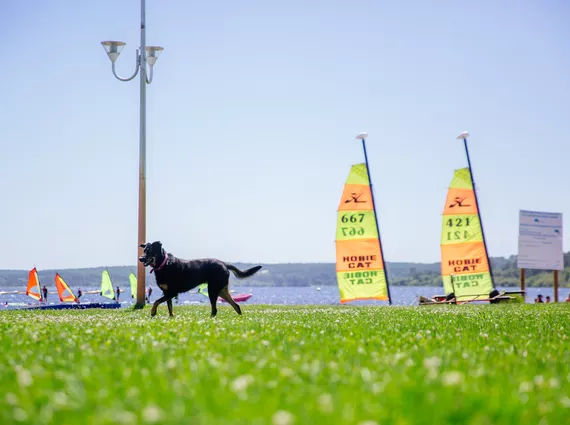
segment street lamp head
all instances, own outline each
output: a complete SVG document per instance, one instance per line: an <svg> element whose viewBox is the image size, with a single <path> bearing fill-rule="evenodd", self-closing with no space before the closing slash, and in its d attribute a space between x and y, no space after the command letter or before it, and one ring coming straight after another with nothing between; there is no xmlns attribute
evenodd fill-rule
<svg viewBox="0 0 570 425"><path fill-rule="evenodd" d="M157 46L146 46L147 62L151 67L155 64L159 56L163 50L163 47Z"/></svg>
<svg viewBox="0 0 570 425"><path fill-rule="evenodd" d="M115 41L105 41L101 43L109 57L110 60L114 63L118 58L123 48L126 44L125 42Z"/></svg>
<svg viewBox="0 0 570 425"><path fill-rule="evenodd" d="M466 132L462 132L458 137L457 135L457 139L465 139L469 137L469 133L468 131L464 131Z"/></svg>
<svg viewBox="0 0 570 425"><path fill-rule="evenodd" d="M364 132L361 133L356 136L356 139L358 139L362 140L367 138L368 137L368 133Z"/></svg>

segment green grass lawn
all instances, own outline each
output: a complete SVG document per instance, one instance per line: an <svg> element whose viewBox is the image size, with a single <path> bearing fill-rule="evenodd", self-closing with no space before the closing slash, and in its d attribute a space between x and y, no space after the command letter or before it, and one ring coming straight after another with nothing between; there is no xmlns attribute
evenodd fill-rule
<svg viewBox="0 0 570 425"><path fill-rule="evenodd" d="M395 424L510 424L555 425L568 423L570 416L570 304L401 307L369 307L257 306L242 304L244 316L237 316L230 307L220 305L217 319L209 319L209 306L174 307L175 318L169 319L164 304L155 318L149 318L150 307L140 311L124 310L46 311L11 311L0 313L0 424L26 423L31 424L266 424Z"/></svg>

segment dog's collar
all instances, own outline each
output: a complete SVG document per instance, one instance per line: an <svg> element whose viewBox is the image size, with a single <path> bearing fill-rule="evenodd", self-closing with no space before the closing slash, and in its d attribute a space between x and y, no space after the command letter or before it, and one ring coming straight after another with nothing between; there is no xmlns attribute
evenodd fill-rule
<svg viewBox="0 0 570 425"><path fill-rule="evenodd" d="M159 267L157 268L152 268L150 272L151 274L155 271L161 270L164 266L166 263L168 256L167 252L166 254L165 252L165 256L163 261Z"/></svg>

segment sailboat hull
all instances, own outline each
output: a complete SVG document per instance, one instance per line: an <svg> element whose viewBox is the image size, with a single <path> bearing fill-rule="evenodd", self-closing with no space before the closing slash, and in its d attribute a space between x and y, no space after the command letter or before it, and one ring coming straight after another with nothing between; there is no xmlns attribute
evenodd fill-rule
<svg viewBox="0 0 570 425"><path fill-rule="evenodd" d="M116 309L122 306L118 303L87 303L83 304L65 304L47 305L28 307L23 308L29 310L56 310L79 309L90 309L94 308L109 309Z"/></svg>
<svg viewBox="0 0 570 425"><path fill-rule="evenodd" d="M447 295L435 295L429 298L423 296L419 296L418 305L423 306L430 305L453 304L457 304L488 303L492 304L509 302L507 303L524 303L524 299L525 291L501 291L503 292L493 291L490 295L483 294L479 294L474 297L467 299L457 299L453 296Z"/></svg>
<svg viewBox="0 0 570 425"><path fill-rule="evenodd" d="M253 294L249 294L246 293L242 294L232 295L233 300L236 302L244 302L250 299L252 295ZM226 301L221 298L218 298L218 300L222 302L227 303Z"/></svg>

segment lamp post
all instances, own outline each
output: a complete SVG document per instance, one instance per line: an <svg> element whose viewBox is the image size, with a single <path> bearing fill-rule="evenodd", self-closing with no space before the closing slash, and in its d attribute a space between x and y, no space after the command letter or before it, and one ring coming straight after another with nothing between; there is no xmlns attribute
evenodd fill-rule
<svg viewBox="0 0 570 425"><path fill-rule="evenodd" d="M132 76L128 78L122 78L117 75L115 68L115 64L122 50L126 43L118 41L105 41L101 43L112 63L112 71L114 76L121 81L129 81L136 77L140 70L140 128L139 151L139 193L138 216L137 271L137 293L135 309L139 309L144 308L145 302L145 269L143 264L138 261L138 257L142 255L142 249L140 245L146 243L146 84L152 83L153 73L153 67L163 48L158 46L146 46L145 4L145 0L141 0L141 39L139 47L136 54L136 69ZM149 76L147 78L147 63L150 68Z"/></svg>

